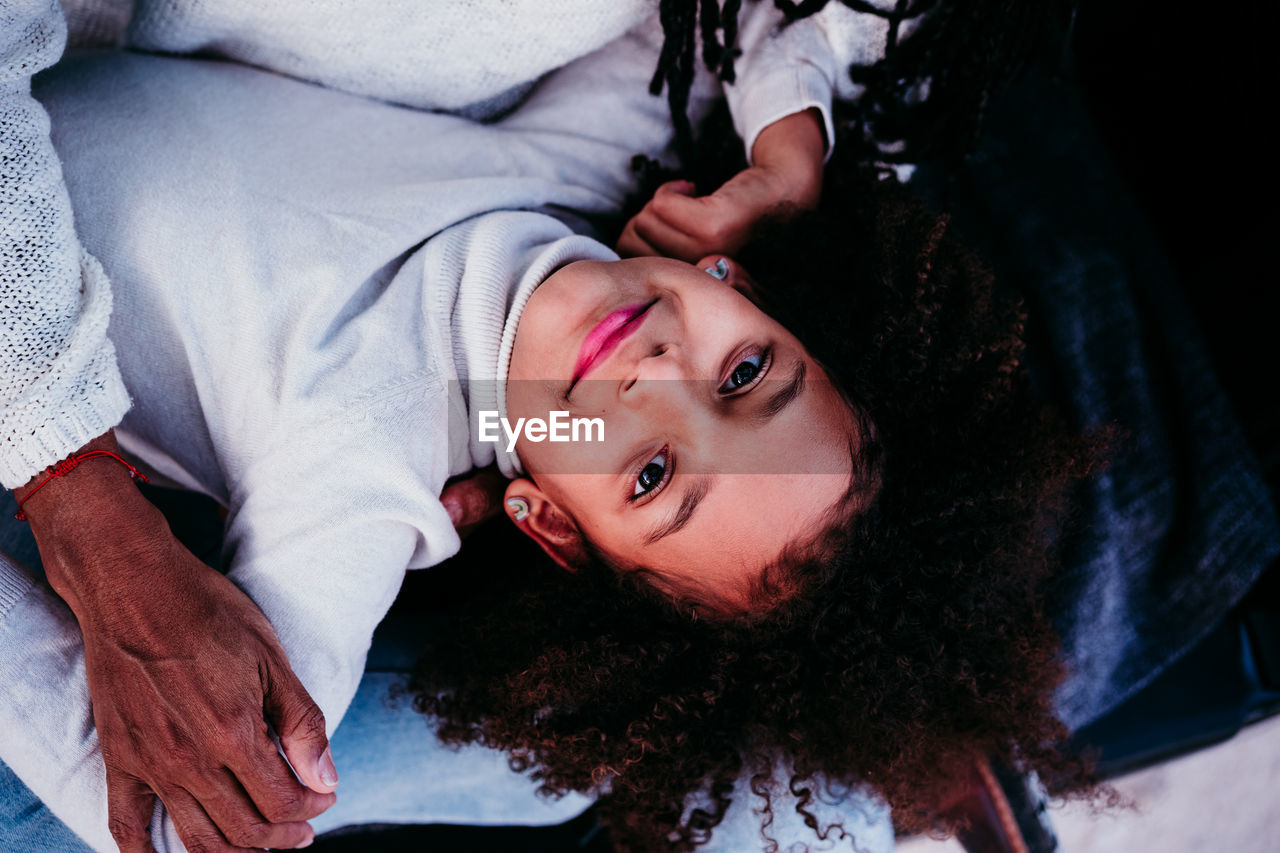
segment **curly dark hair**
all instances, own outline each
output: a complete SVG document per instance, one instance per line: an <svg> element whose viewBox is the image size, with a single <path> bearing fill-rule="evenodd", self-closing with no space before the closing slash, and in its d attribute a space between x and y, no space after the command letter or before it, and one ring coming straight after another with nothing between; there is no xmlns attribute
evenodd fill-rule
<svg viewBox="0 0 1280 853"><path fill-rule="evenodd" d="M821 209L764 229L739 259L779 299L774 313L806 343L875 429L862 457L881 472L873 503L827 537L821 553L785 566L791 592L765 611L719 620L698 617L632 575L597 567L572 575L550 568L522 544L474 550L461 562L464 572L502 573L468 601L452 601L451 622L427 647L411 686L418 709L434 718L444 742L501 748L549 794L576 790L604 794L602 813L619 848L689 850L707 838L730 804L734 780L745 772L771 821L771 793L780 782L800 797L797 809L820 839L828 834L807 807L821 784L870 783L890 805L899 829L947 829L939 807L980 756L1037 773L1054 793L1089 788L1087 766L1064 751L1067 731L1053 714L1052 692L1064 674L1041 599L1054 565L1051 533L1061 521L1068 488L1101 465L1103 438L1078 435L1031 397L1022 363L1024 318L1018 300L947 234L947 221L914 202L893 181L831 173Z"/></svg>

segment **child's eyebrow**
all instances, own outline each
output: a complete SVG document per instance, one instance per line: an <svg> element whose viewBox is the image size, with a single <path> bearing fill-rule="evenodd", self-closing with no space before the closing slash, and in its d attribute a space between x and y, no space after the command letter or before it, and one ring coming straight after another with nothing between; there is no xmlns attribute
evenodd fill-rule
<svg viewBox="0 0 1280 853"><path fill-rule="evenodd" d="M699 503L710 490L712 478L708 476L700 476L695 478L692 484L685 492L679 507L667 520L656 526L645 536L645 544L650 545L669 535L681 530L690 520Z"/></svg>
<svg viewBox="0 0 1280 853"><path fill-rule="evenodd" d="M645 536L644 543L650 545L678 531L688 524L700 502L710 490L713 479L704 475L695 479L693 483L685 492L677 509L663 522L656 526ZM807 367L805 361L799 361L789 380L777 391L765 401L757 417L762 421L767 421L780 413L799 397L803 390Z"/></svg>
<svg viewBox="0 0 1280 853"><path fill-rule="evenodd" d="M762 422L770 420L785 409L800 396L804 386L804 379L808 368L803 360L798 362L797 366L789 380L777 391L768 398L762 406L757 417Z"/></svg>

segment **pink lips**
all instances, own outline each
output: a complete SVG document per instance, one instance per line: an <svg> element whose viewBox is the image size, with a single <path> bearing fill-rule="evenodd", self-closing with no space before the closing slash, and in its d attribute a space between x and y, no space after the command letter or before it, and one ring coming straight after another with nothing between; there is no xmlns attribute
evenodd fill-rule
<svg viewBox="0 0 1280 853"><path fill-rule="evenodd" d="M605 358L642 324L636 321L651 307L653 302L630 305L614 311L601 320L586 336L581 347L574 371L573 382L577 382L597 363Z"/></svg>

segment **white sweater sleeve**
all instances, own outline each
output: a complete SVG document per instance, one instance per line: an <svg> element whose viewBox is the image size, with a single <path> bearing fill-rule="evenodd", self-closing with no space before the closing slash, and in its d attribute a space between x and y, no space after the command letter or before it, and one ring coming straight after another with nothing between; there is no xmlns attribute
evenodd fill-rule
<svg viewBox="0 0 1280 853"><path fill-rule="evenodd" d="M735 80L724 84L724 92L736 131L743 142L748 163L757 137L766 127L789 115L811 108L817 108L822 115L829 155L834 137L831 104L837 69L834 57L821 29L812 16L783 27L783 15L771 2L745 3L740 13L737 47L742 53L734 62Z"/></svg>
<svg viewBox="0 0 1280 853"><path fill-rule="evenodd" d="M835 138L832 117L833 99L856 100L862 90L851 81L847 70L851 63L868 64L882 57L889 23L882 17L854 11L837 2L830 2L819 12L783 27L783 16L770 2L745 3L741 13L738 46L742 53L735 64L735 82L723 86L736 131L743 140L748 161L756 138L764 128L786 116L814 107L821 111L828 144L827 157L831 156Z"/></svg>
<svg viewBox="0 0 1280 853"><path fill-rule="evenodd" d="M56 62L66 41L66 26L57 0L3 0L0 4L0 484L12 489L120 422L129 402L106 334L111 305L110 284L97 262L83 251L75 234L72 212L58 160L50 140L48 116L30 94L30 76Z"/></svg>
<svg viewBox="0 0 1280 853"><path fill-rule="evenodd" d="M298 678L324 713L330 733L338 725L361 680L372 634L391 606L410 566L434 566L456 553L461 542L437 496L448 476L448 457L439 440L447 432L446 405L426 407L423 397L443 398L442 382L432 373L350 397L346 413L291 429L286 439L267 449L232 490L223 559L229 561L228 577L252 599L270 621Z"/></svg>
<svg viewBox="0 0 1280 853"><path fill-rule="evenodd" d="M258 497L244 507L254 520L243 522L233 517L227 545L235 550L229 577L254 600L272 625L298 678L324 714L329 735L337 727L360 683L373 631L391 607L415 551L418 531L391 518L364 514L362 505L378 497L340 491L334 483L328 495L316 494L317 486L306 485L296 489L288 502L276 501L273 511L262 506L271 496ZM444 509L439 509L443 525L449 527L447 536L454 536ZM349 509L342 506L346 500L353 502Z"/></svg>

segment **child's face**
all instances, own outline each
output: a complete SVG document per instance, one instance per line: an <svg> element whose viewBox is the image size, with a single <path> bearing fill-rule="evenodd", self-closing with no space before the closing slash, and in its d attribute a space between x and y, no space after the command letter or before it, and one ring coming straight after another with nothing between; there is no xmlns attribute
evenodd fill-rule
<svg viewBox="0 0 1280 853"><path fill-rule="evenodd" d="M788 545L807 542L836 518L853 477L852 454L861 442L850 406L797 339L743 295L746 274L729 261L724 282L706 271L722 256L712 256L695 265L663 258L639 258L613 262L579 261L556 272L533 294L520 320L507 385L508 418L548 418L551 411L568 411L568 418L600 418L604 441L535 442L522 432L516 450L535 482L517 479L508 487L508 514L526 516L518 525L563 565L571 567L583 557L582 536L620 565L646 566L667 587L736 609L746 604L750 581L781 556Z"/></svg>

